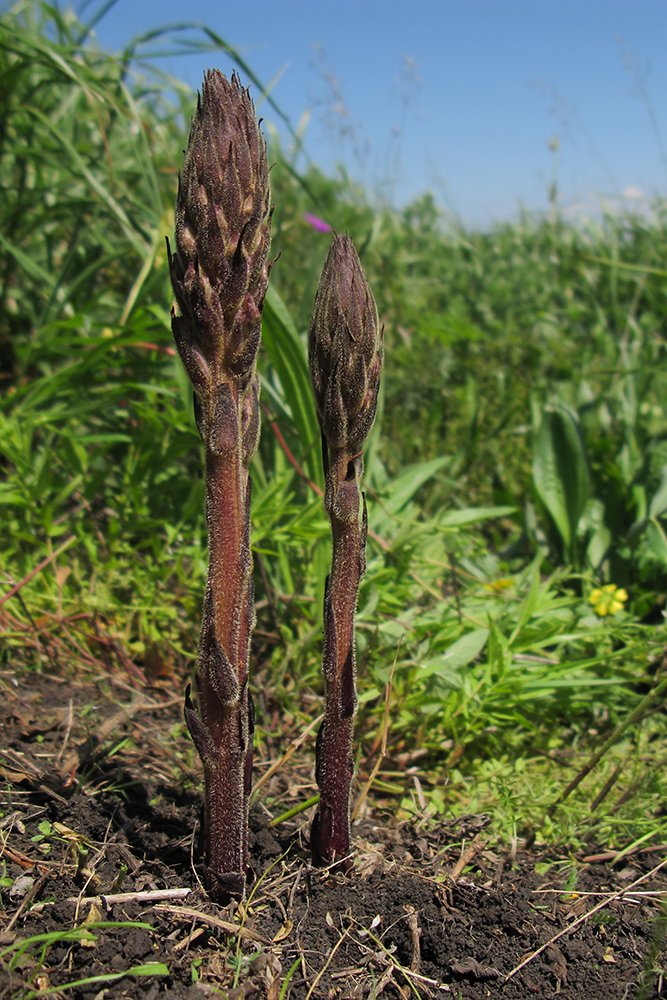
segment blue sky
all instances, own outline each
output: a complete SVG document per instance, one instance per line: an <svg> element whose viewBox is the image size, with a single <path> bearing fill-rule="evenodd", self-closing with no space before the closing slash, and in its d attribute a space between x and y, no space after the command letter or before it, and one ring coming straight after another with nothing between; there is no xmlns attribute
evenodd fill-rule
<svg viewBox="0 0 667 1000"><path fill-rule="evenodd" d="M548 189L555 171L561 206L572 214L594 212L601 202L641 204L640 197L667 192L667 8L664 0L424 0L189 0L118 0L95 28L100 43L108 49L120 49L133 35L163 25L187 21L207 24L239 51L265 85L275 80L272 95L297 128L304 115L310 115L303 139L310 157L327 171L340 163L373 193L401 205L426 190L432 190L442 206L472 227L514 216L519 208L546 210ZM233 63L219 52L164 59L162 66L196 88L209 64L230 72ZM265 104L260 113L284 134L280 121Z"/></svg>

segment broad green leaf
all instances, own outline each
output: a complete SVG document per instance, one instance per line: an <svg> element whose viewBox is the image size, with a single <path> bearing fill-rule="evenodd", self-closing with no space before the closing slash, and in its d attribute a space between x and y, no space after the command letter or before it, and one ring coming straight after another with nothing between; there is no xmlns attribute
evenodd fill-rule
<svg viewBox="0 0 667 1000"><path fill-rule="evenodd" d="M511 655L508 642L489 614L489 632L487 652L487 661L485 673L486 683L491 684L494 672L500 678L504 675L511 662Z"/></svg>
<svg viewBox="0 0 667 1000"><path fill-rule="evenodd" d="M607 553L612 542L612 534L606 525L602 524L595 532L590 539L587 549L587 559L593 569L597 569Z"/></svg>
<svg viewBox="0 0 667 1000"><path fill-rule="evenodd" d="M541 422L535 441L533 459L533 478L536 491L552 518L562 539L565 549L572 555L577 526L589 496L590 482L586 452L578 419L570 409L561 404L550 404L544 408Z"/></svg>
<svg viewBox="0 0 667 1000"><path fill-rule="evenodd" d="M467 508L452 511L444 515L439 522L442 527L450 527L466 525L494 518L505 517L515 512L517 508L510 506L496 506L494 507Z"/></svg>
<svg viewBox="0 0 667 1000"><path fill-rule="evenodd" d="M656 518L651 518L648 523L646 530L646 537L649 548L654 557L667 567L667 537L662 527Z"/></svg>
<svg viewBox="0 0 667 1000"><path fill-rule="evenodd" d="M397 514L412 498L422 485L450 461L449 456L443 456L422 464L411 466L406 472L391 483L389 489L389 495L383 502L383 509L390 514Z"/></svg>
<svg viewBox="0 0 667 1000"><path fill-rule="evenodd" d="M649 509L649 517L658 517L667 511L667 466L663 466L660 485L650 502Z"/></svg>
<svg viewBox="0 0 667 1000"><path fill-rule="evenodd" d="M534 563L531 573L531 583L529 592L520 610L519 619L510 639L508 644L511 646L516 638L535 612L538 606L542 584L540 572L542 557L538 556Z"/></svg>
<svg viewBox="0 0 667 1000"><path fill-rule="evenodd" d="M445 678L451 676L451 672L469 664L480 652L487 641L489 634L489 628L480 628L466 634L451 645L445 654L429 659L420 666L419 677L421 678L435 674Z"/></svg>

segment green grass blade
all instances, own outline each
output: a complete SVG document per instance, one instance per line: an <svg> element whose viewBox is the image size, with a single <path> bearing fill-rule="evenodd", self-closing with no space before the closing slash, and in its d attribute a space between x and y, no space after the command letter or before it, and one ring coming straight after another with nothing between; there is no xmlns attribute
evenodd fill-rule
<svg viewBox="0 0 667 1000"><path fill-rule="evenodd" d="M321 485L322 477L319 442L320 435L313 398L305 346L284 303L275 289L270 286L265 301L262 326L264 343L271 363L279 378L301 446L301 453L296 457L311 479Z"/></svg>

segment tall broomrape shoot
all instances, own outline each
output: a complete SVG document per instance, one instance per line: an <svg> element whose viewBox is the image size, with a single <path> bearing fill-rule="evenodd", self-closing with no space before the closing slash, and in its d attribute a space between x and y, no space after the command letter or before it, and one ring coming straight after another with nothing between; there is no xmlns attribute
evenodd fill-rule
<svg viewBox="0 0 667 1000"><path fill-rule="evenodd" d="M250 526L251 482L248 469L260 436L259 383L255 363L261 335L261 313L269 279L270 199L266 149L251 99L234 74L229 82L218 70L208 71L191 127L176 202L176 253L170 256L170 274L180 314L172 313L172 328L179 355L193 387L197 427L204 443L209 562L196 671L198 710L186 694L185 719L204 766L206 879L210 893L220 898L244 895L248 867L247 826L252 763L253 708L248 686L248 659L254 612Z"/></svg>
<svg viewBox="0 0 667 1000"><path fill-rule="evenodd" d="M350 866L350 788L354 771L352 740L357 703L354 634L354 621L359 583L365 571L367 520L365 498L360 488L363 467L361 450L375 419L383 356L383 344L376 305L350 237L335 235L323 269L309 329L309 364L322 440L325 486L324 506L330 518L332 534L332 567L325 591L323 669L325 684L325 718L317 738L316 776L321 798L311 831L311 850L315 864L340 864L346 871Z"/></svg>

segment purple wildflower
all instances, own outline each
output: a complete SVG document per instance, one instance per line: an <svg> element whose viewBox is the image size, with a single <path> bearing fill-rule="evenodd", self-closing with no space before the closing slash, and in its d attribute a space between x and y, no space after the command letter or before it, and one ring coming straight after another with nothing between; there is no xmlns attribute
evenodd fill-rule
<svg viewBox="0 0 667 1000"><path fill-rule="evenodd" d="M330 232L332 228L328 223L316 216L308 212L304 212L304 219L316 230L323 233Z"/></svg>

